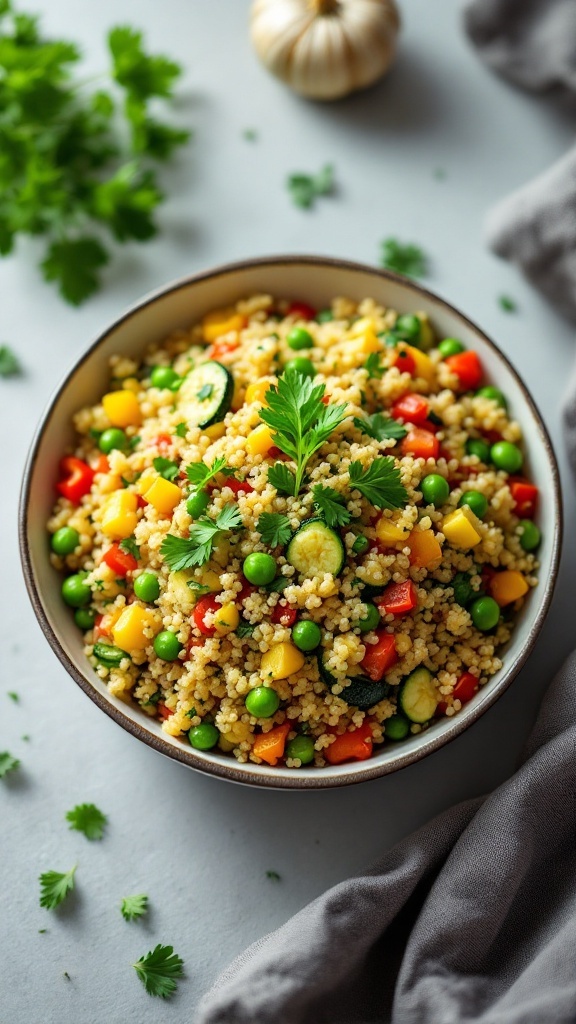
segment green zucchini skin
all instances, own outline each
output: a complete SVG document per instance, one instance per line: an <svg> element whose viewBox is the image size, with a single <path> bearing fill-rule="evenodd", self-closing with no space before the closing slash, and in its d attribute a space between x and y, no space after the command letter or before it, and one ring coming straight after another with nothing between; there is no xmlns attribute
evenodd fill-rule
<svg viewBox="0 0 576 1024"><path fill-rule="evenodd" d="M389 695L390 685L382 681L375 682L364 676L351 677L349 682L338 695L350 705L356 707L360 710L367 711ZM323 659L319 655L318 660L319 674L329 690L333 693L333 688L338 682L325 666Z"/></svg>
<svg viewBox="0 0 576 1024"><path fill-rule="evenodd" d="M434 716L438 702L438 698L432 674L429 670L421 666L416 669L401 683L398 693L398 709L412 722L418 724L425 724Z"/></svg>
<svg viewBox="0 0 576 1024"><path fill-rule="evenodd" d="M286 558L301 574L310 577L328 572L336 576L341 572L345 565L346 555L344 545L339 534L333 529L327 526L324 520L319 517L313 517L303 522L293 534L286 549ZM316 560L313 548L315 538L317 543Z"/></svg>
<svg viewBox="0 0 576 1024"><path fill-rule="evenodd" d="M177 406L189 426L207 427L223 420L230 407L234 389L234 380L228 369L219 362L211 360L195 366L185 378L177 393ZM212 387L212 393L205 398L198 398L199 393L207 386Z"/></svg>

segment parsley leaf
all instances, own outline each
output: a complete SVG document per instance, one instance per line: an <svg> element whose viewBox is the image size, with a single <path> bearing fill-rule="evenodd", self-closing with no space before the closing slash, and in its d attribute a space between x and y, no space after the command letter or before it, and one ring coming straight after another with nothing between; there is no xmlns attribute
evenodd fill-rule
<svg viewBox="0 0 576 1024"><path fill-rule="evenodd" d="M293 204L301 208L310 208L317 197L332 194L334 190L334 170L332 165L325 165L317 175L309 175L299 172L291 174L287 180L287 185Z"/></svg>
<svg viewBox="0 0 576 1024"><path fill-rule="evenodd" d="M179 464L176 462L160 456L153 459L153 468L166 480L173 482L179 473Z"/></svg>
<svg viewBox="0 0 576 1024"><path fill-rule="evenodd" d="M177 979L183 975L183 960L174 951L172 946L163 946L159 944L133 965L148 994L165 998L171 996L177 988Z"/></svg>
<svg viewBox="0 0 576 1024"><path fill-rule="evenodd" d="M131 921L146 914L148 909L148 896L144 894L139 894L126 897L122 899L120 910L122 915L126 921Z"/></svg>
<svg viewBox="0 0 576 1024"><path fill-rule="evenodd" d="M376 457L368 468L364 469L361 463L357 461L351 462L349 470L351 488L356 489L373 505L378 508L399 508L405 505L408 499L407 492L402 483L400 471L395 465L393 457L389 456Z"/></svg>
<svg viewBox="0 0 576 1024"><path fill-rule="evenodd" d="M188 428L186 422L182 421L175 426L175 434L179 437L184 438L187 436Z"/></svg>
<svg viewBox="0 0 576 1024"><path fill-rule="evenodd" d="M7 377L20 375L22 371L20 363L13 351L5 344L0 347L0 377L7 378Z"/></svg>
<svg viewBox="0 0 576 1024"><path fill-rule="evenodd" d="M428 260L426 255L420 247L411 243L402 243L393 238L389 238L381 243L381 252L380 265L389 270L411 277L421 277L426 276L428 269Z"/></svg>
<svg viewBox="0 0 576 1024"><path fill-rule="evenodd" d="M509 296L505 295L501 295L498 300L501 309L506 312L517 312L517 305L514 299Z"/></svg>
<svg viewBox="0 0 576 1024"><path fill-rule="evenodd" d="M83 832L87 839L92 840L97 840L102 839L105 827L107 823L107 817L93 804L82 804L76 806L66 814L66 819L70 824L70 829Z"/></svg>
<svg viewBox="0 0 576 1024"><path fill-rule="evenodd" d="M277 882L281 882L281 877L279 873L273 870L266 870L266 877L271 880Z"/></svg>
<svg viewBox="0 0 576 1024"><path fill-rule="evenodd" d="M256 627L255 625L247 622L241 622L235 630L235 634L240 638L244 638L252 635Z"/></svg>
<svg viewBox="0 0 576 1024"><path fill-rule="evenodd" d="M257 523L257 528L264 543L273 548L278 546L287 544L293 532L288 517L279 513L263 513L260 517Z"/></svg>
<svg viewBox="0 0 576 1024"><path fill-rule="evenodd" d="M113 75L117 82L125 89L132 100L145 101L153 97L169 98L174 85L181 72L180 65L163 56L148 56L143 49L143 34L128 26L119 26L112 29L108 36L108 43L113 61Z"/></svg>
<svg viewBox="0 0 576 1024"><path fill-rule="evenodd" d="M45 280L49 282L53 281L57 283L61 295L71 304L77 306L98 290L99 285L97 271L107 264L109 257L101 243L93 237L76 238L67 238L51 244L41 265Z"/></svg>
<svg viewBox="0 0 576 1024"><path fill-rule="evenodd" d="M275 592L282 593L284 590L295 582L293 579L283 576L279 576L269 584L264 587L269 592Z"/></svg>
<svg viewBox="0 0 576 1024"><path fill-rule="evenodd" d="M169 534L164 538L160 550L161 555L172 572L203 565L210 558L214 544L224 534L242 525L241 515L237 505L231 504L224 508L214 520L206 516L201 517L191 526L188 538L182 538Z"/></svg>
<svg viewBox="0 0 576 1024"><path fill-rule="evenodd" d="M295 477L293 472L282 462L278 462L268 468L267 478L271 485L280 493L289 496L295 495Z"/></svg>
<svg viewBox="0 0 576 1024"><path fill-rule="evenodd" d="M129 537L123 539L119 544L120 549L125 552L132 555L134 558L138 559L140 556L140 548L136 543L133 537Z"/></svg>
<svg viewBox="0 0 576 1024"><path fill-rule="evenodd" d="M54 871L48 871L40 875L39 878L41 888L40 905L48 909L53 909L60 904L74 887L74 878L76 867L75 865L71 870L65 873L61 873Z"/></svg>
<svg viewBox="0 0 576 1024"><path fill-rule="evenodd" d="M310 378L300 373L292 367L288 367L279 379L278 384L270 387L266 395L267 405L260 410L260 419L273 429L274 444L297 463L292 492L295 497L300 490L306 464L315 452L319 450L346 416L347 406L330 403L325 406L322 401L325 391L324 384L314 385ZM273 467L274 477L278 480L280 472L278 463ZM274 481L269 470L268 478L275 487ZM288 479L285 472L283 478L286 484Z"/></svg>
<svg viewBox="0 0 576 1024"><path fill-rule="evenodd" d="M7 695L14 703L19 703L20 698L18 693L14 691L9 691L8 690Z"/></svg>
<svg viewBox="0 0 576 1024"><path fill-rule="evenodd" d="M332 488L318 484L313 487L312 492L315 505L330 528L344 526L351 521L351 515L344 504L344 498L339 492Z"/></svg>
<svg viewBox="0 0 576 1024"><path fill-rule="evenodd" d="M7 751L0 752L0 778L4 777L10 772L19 768L21 762Z"/></svg>
<svg viewBox="0 0 576 1024"><path fill-rule="evenodd" d="M199 596L206 593L210 592L210 587L206 585L202 584L195 580L188 580L185 584Z"/></svg>
<svg viewBox="0 0 576 1024"><path fill-rule="evenodd" d="M388 369L381 364L380 359L380 354L377 352L373 352L368 355L364 367L368 372L368 379L374 378L375 379L381 379L384 374Z"/></svg>
<svg viewBox="0 0 576 1024"><path fill-rule="evenodd" d="M227 469L225 457L219 457L209 466L202 462L189 464L186 468L186 474L191 484L198 490L202 490L218 473L222 472L227 475L231 475L233 471Z"/></svg>
<svg viewBox="0 0 576 1024"><path fill-rule="evenodd" d="M403 425L396 420L386 416L381 413L376 413L372 415L368 415L363 419L354 417L354 425L359 429L369 436L379 441L389 439L400 440L405 437L408 431Z"/></svg>

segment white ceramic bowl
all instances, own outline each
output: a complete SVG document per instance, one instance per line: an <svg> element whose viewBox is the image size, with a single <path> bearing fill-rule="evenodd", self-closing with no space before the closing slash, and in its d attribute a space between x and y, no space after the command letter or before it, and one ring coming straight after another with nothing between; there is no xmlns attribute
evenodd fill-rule
<svg viewBox="0 0 576 1024"><path fill-rule="evenodd" d="M46 638L69 673L95 703L124 728L164 754L198 770L241 783L279 788L306 789L346 785L389 773L425 757L462 732L491 706L509 685L529 655L539 633L551 599L558 566L562 529L559 475L550 439L532 398L513 367L490 339L456 309L419 285L401 277L363 265L319 257L282 256L251 260L224 266L175 282L141 301L102 333L77 361L52 398L40 422L25 469L20 508L20 542L25 578L32 603ZM173 329L193 323L209 310L226 305L256 292L304 301L323 309L335 295L359 300L368 296L401 312L427 311L439 336L455 336L480 355L487 380L496 384L507 394L513 416L520 422L525 438L527 473L539 486L542 497L538 514L544 540L539 551L540 581L526 601L503 656L504 666L456 716L435 721L427 730L399 744L387 744L369 760L316 769L307 767L299 770L236 762L231 756L194 750L187 744L162 733L159 723L110 695L85 658L82 637L60 596L60 583L49 561L46 525L54 498L54 485L60 455L73 439L72 416L81 406L95 404L107 387L109 358L114 352L138 358L149 344L159 342Z"/></svg>

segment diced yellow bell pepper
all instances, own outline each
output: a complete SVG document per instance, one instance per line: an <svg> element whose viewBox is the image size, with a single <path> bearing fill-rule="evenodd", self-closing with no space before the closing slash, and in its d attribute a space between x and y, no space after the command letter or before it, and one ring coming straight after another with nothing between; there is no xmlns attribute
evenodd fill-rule
<svg viewBox="0 0 576 1024"><path fill-rule="evenodd" d="M373 318L367 316L365 317L361 317L352 324L349 329L349 337L358 337L369 331L375 332L375 326Z"/></svg>
<svg viewBox="0 0 576 1024"><path fill-rule="evenodd" d="M416 347L405 344L403 347L410 355L413 359L416 367L415 376L423 379L430 383L434 382L435 372L435 368L433 363L429 356Z"/></svg>
<svg viewBox="0 0 576 1024"><path fill-rule="evenodd" d="M117 427L124 428L128 426L139 426L142 421L140 406L137 398L133 391L126 389L108 393L102 397L102 402L106 415L112 426Z"/></svg>
<svg viewBox="0 0 576 1024"><path fill-rule="evenodd" d="M138 522L136 511L138 502L137 496L132 492L122 489L114 492L107 498L104 504L101 528L103 533L114 539L124 539L132 535Z"/></svg>
<svg viewBox="0 0 576 1024"><path fill-rule="evenodd" d="M501 608L514 602L525 595L529 589L528 583L524 577L519 571L511 570L505 570L495 574L490 581L489 588L491 594Z"/></svg>
<svg viewBox="0 0 576 1024"><path fill-rule="evenodd" d="M211 425L203 429L202 433L207 436L213 441L217 440L223 436L226 432L226 428L224 423L220 422Z"/></svg>
<svg viewBox="0 0 576 1024"><path fill-rule="evenodd" d="M274 444L271 428L266 424L262 423L251 432L246 440L246 449L252 455L260 455L265 456Z"/></svg>
<svg viewBox="0 0 576 1024"><path fill-rule="evenodd" d="M245 402L249 404L256 402L264 403L266 394L271 386L271 381L263 378L249 385L246 390L245 398Z"/></svg>
<svg viewBox="0 0 576 1024"><path fill-rule="evenodd" d="M121 614L112 629L114 644L124 651L143 650L153 642L153 637L159 632L161 625L158 615L150 609L143 608L135 604L126 607Z"/></svg>
<svg viewBox="0 0 576 1024"><path fill-rule="evenodd" d="M210 343L214 341L219 337L232 331L239 331L245 326L246 322L245 317L237 313L233 307L229 307L213 311L205 316L202 321L202 333L205 342Z"/></svg>
<svg viewBox="0 0 576 1024"><path fill-rule="evenodd" d="M232 751L237 744L235 740L230 739L227 734L220 734L218 741L218 746L223 752L228 753Z"/></svg>
<svg viewBox="0 0 576 1024"><path fill-rule="evenodd" d="M442 559L442 549L438 540L432 529L424 530L416 529L411 532L407 543L410 550L410 563L417 567L424 567L432 570L438 567Z"/></svg>
<svg viewBox="0 0 576 1024"><path fill-rule="evenodd" d="M170 578L171 587L170 598L176 606L183 614L187 614L191 612L199 595L197 589L188 586L188 581L195 578L191 570L180 570L171 573Z"/></svg>
<svg viewBox="0 0 576 1024"><path fill-rule="evenodd" d="M263 655L261 663L261 673L265 680L276 680L283 679L300 670L305 662L305 655L290 642L286 641L275 645Z"/></svg>
<svg viewBox="0 0 576 1024"><path fill-rule="evenodd" d="M351 338L355 340L354 350L363 355L368 355L382 350L382 345L377 336L373 319L369 317L362 317L352 325L349 332Z"/></svg>
<svg viewBox="0 0 576 1024"><path fill-rule="evenodd" d="M238 627L240 620L240 616L236 605L232 603L223 604L219 610L214 613L213 624L218 634L223 635L232 631Z"/></svg>
<svg viewBox="0 0 576 1024"><path fill-rule="evenodd" d="M375 530L377 538L382 544L394 544L400 541L406 540L409 536L409 530L404 527L400 527L391 519L381 517L377 522L375 526Z"/></svg>
<svg viewBox="0 0 576 1024"><path fill-rule="evenodd" d="M450 544L454 547L466 550L476 546L481 540L481 522L467 505L457 509L445 517L442 524L442 531Z"/></svg>
<svg viewBox="0 0 576 1024"><path fill-rule="evenodd" d="M142 474L136 482L135 486L137 491L140 495L144 495L146 492L152 485L159 475L156 470L149 468L142 472Z"/></svg>
<svg viewBox="0 0 576 1024"><path fill-rule="evenodd" d="M223 589L220 580L220 576L218 572L215 568L209 566L205 566L200 569L195 577L204 586L209 587L210 592L217 593Z"/></svg>
<svg viewBox="0 0 576 1024"><path fill-rule="evenodd" d="M171 515L175 507L182 499L182 492L178 486L170 481L158 476L147 490L143 494L144 500L151 504L161 515L166 516Z"/></svg>

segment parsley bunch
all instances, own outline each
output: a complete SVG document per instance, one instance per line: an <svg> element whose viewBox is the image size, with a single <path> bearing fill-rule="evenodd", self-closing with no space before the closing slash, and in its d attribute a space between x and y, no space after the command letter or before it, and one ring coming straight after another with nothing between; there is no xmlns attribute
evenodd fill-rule
<svg viewBox="0 0 576 1024"><path fill-rule="evenodd" d="M309 460L322 446L346 416L347 405L328 404L324 405L322 401L325 391L324 384L314 385L311 379L289 366L279 380L277 386L272 386L266 393L267 405L260 410L260 417L273 431L273 443L296 463L296 473L292 472L282 463L277 463L268 471L268 479L276 489L297 497L302 485L304 471Z"/></svg>
<svg viewBox="0 0 576 1024"><path fill-rule="evenodd" d="M40 266L46 281L54 281L64 299L77 306L98 289L100 271L110 258L104 240L106 233L121 243L131 240L148 241L157 231L152 214L163 199L152 163L166 160L189 138L189 133L152 118L148 112L151 99L169 99L182 69L167 57L145 53L142 34L126 25L113 28L108 35L112 79L117 89L88 90L72 73L82 54L74 43L43 38L37 17L15 11L11 0L0 0L0 257L11 253L20 234L43 236L47 243Z"/></svg>

